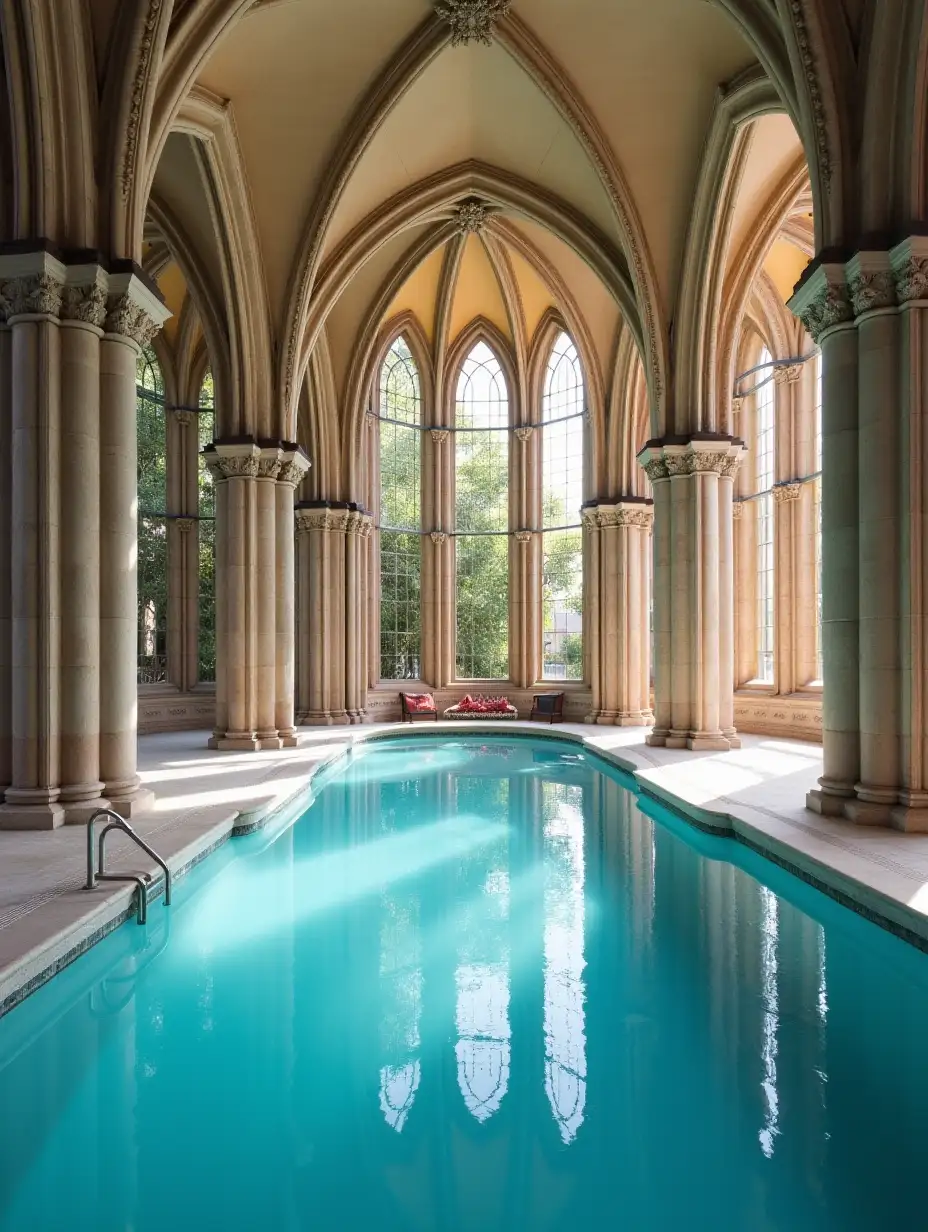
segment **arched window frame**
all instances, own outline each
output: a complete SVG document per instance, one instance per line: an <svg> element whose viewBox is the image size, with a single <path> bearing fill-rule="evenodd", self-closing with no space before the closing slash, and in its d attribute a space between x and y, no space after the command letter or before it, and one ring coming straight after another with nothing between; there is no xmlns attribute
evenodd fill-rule
<svg viewBox="0 0 928 1232"><path fill-rule="evenodd" d="M513 433L522 421L521 385L510 345L498 328L485 318L479 317L460 333L448 352L445 368L447 375L443 405L443 425L450 432L452 465L451 470L454 558L454 679L463 682L473 681L480 684L509 683L512 664L512 637L511 586L512 574L511 545L515 530L513 515L513 494L510 482L506 505L506 526L492 532L493 537L505 538L507 545L506 562L507 626L505 674L472 676L459 670L462 659L459 641L460 614L458 580L465 540L475 537L460 531L457 520L458 473L457 428L457 396L464 365L481 342L488 348L499 367L507 398L507 425L491 431L506 431L507 451L507 471L511 479Z"/></svg>
<svg viewBox="0 0 928 1232"><path fill-rule="evenodd" d="M776 678L776 581L775 556L776 552L774 486L776 481L777 443L777 403L772 354L765 342L758 355L757 362L759 370L755 375L753 451L756 522L756 622L757 655L756 680L765 685L774 685Z"/></svg>
<svg viewBox="0 0 928 1232"><path fill-rule="evenodd" d="M169 460L164 367L154 348L150 346L139 352L137 364L138 507L138 682L140 686L168 684L169 562L168 526L169 512Z"/></svg>
<svg viewBox="0 0 928 1232"><path fill-rule="evenodd" d="M427 427L421 347L408 322L394 331L379 357L371 397L371 412L375 438L371 450L377 464L372 468L371 503L377 540L376 559L379 633L378 644L379 677L387 681L418 681L421 676L421 596L423 515L422 500L423 459L423 433ZM404 440L415 449L416 499L414 516L404 520L408 525L394 525L383 509L384 476L383 451L387 440L393 440L395 448ZM415 419L404 422L387 414L384 374L393 357L391 372L402 363L409 369L415 389ZM398 625L385 629L383 602L385 570L391 560L395 585L399 586L401 568L406 582L407 598L397 608ZM402 673L388 669L391 662L399 665L402 657L408 665ZM400 356L398 349L405 346L407 356Z"/></svg>
<svg viewBox="0 0 928 1232"><path fill-rule="evenodd" d="M574 337L559 318L551 314L538 340L542 369L537 386L537 421L540 438L539 474L541 495L538 525L541 531L542 602L540 680L581 683L585 677L583 620L585 575L581 509L587 494L590 449L588 383L582 357ZM579 624L579 628L549 628L555 604L549 566L557 547L576 537L575 575L568 602L576 603L580 610L573 613L578 619L566 624ZM553 519L547 509L553 457L564 457L567 463L563 485L567 499L563 517ZM573 385L559 392L566 405L552 408L552 377L569 366L572 373ZM580 637L576 654L569 653L574 636Z"/></svg>

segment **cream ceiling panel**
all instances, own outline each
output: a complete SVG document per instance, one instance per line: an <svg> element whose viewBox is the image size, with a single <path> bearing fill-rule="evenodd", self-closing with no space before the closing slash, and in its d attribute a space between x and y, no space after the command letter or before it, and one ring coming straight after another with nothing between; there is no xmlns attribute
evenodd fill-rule
<svg viewBox="0 0 928 1232"><path fill-rule="evenodd" d="M512 341L512 331L497 278L482 242L475 236L469 236L462 255L452 302L450 326L450 341L454 340L462 330L478 316L484 316Z"/></svg>
<svg viewBox="0 0 928 1232"><path fill-rule="evenodd" d="M765 116L754 122L750 147L738 192L730 235L729 262L736 258L778 185L802 153L801 142L791 120L784 113Z"/></svg>
<svg viewBox="0 0 928 1232"><path fill-rule="evenodd" d="M558 59L596 116L621 164L644 227L666 305L673 303L701 155L717 87L751 64L754 57L732 21L714 4L689 0L518 0L518 13Z"/></svg>
<svg viewBox="0 0 928 1232"><path fill-rule="evenodd" d="M430 10L425 0L339 0L295 0L260 8L236 24L217 49L199 78L202 84L232 101L256 215L274 317L280 317L296 251L313 198L345 125L368 86L401 43Z"/></svg>
<svg viewBox="0 0 928 1232"><path fill-rule="evenodd" d="M408 279L390 306L386 314L388 319L406 311L412 312L417 318L430 342L434 341L434 332L436 304L444 257L446 249L443 247L437 250L420 265Z"/></svg>
<svg viewBox="0 0 928 1232"><path fill-rule="evenodd" d="M330 249L375 206L398 191L446 167L471 159L478 159L516 173L568 199L615 238L616 228L611 207L596 173L570 128L524 71L501 46L473 45L447 49L429 66L391 112L362 159L338 208L326 243Z"/></svg>

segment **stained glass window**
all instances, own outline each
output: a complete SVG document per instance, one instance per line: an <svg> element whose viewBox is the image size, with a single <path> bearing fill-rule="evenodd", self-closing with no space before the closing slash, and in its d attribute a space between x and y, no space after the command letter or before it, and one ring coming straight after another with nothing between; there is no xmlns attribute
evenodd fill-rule
<svg viewBox="0 0 928 1232"><path fill-rule="evenodd" d="M390 680L418 679L420 673L421 603L421 577L420 500L422 403L420 377L406 339L400 337L392 344L381 371L379 394L380 474L381 661L381 677Z"/></svg>
<svg viewBox="0 0 928 1232"><path fill-rule="evenodd" d="M542 413L543 427L543 678L557 680L580 680L582 676L582 617L583 555L580 511L583 501L585 395L582 370L578 353L568 334L562 332L554 343L545 378Z"/></svg>
<svg viewBox="0 0 928 1232"><path fill-rule="evenodd" d="M215 681L216 655L215 611L215 496L212 477L201 450L215 438L214 388L212 374L208 371L202 383L199 399L198 432L199 457L198 466L198 679L203 682Z"/></svg>
<svg viewBox="0 0 928 1232"><path fill-rule="evenodd" d="M167 596L168 562L166 502L167 496L166 474L167 468L165 406L163 379L156 357L149 347L140 353L137 363L138 525L138 680L141 685L167 681Z"/></svg>
<svg viewBox="0 0 928 1232"><path fill-rule="evenodd" d="M498 360L486 342L479 341L462 364L456 395L455 428L456 670L459 679L506 679L509 674L508 630L509 626L509 401L506 379Z"/></svg>
<svg viewBox="0 0 928 1232"><path fill-rule="evenodd" d="M757 630L758 652L757 679L772 684L774 677L775 604L774 579L774 501L773 497L775 432L775 389L771 355L765 348L762 352L760 362L763 366L758 376L759 385L755 397L756 416L755 431L757 501Z"/></svg>

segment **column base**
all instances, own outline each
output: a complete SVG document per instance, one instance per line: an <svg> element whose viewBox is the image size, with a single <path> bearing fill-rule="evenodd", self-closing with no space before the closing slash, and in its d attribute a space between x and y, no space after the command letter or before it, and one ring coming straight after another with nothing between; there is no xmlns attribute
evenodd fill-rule
<svg viewBox="0 0 928 1232"><path fill-rule="evenodd" d="M275 730L272 732L263 732L259 731L257 734L257 740L260 750L273 750L278 751L283 747L279 733Z"/></svg>
<svg viewBox="0 0 928 1232"><path fill-rule="evenodd" d="M742 743L740 736L734 728L722 730L722 734L728 742L730 750L736 750L742 748Z"/></svg>
<svg viewBox="0 0 928 1232"><path fill-rule="evenodd" d="M845 805L849 802L847 797L841 797L831 794L820 789L814 789L806 794L806 808L822 816L833 817L845 817Z"/></svg>
<svg viewBox="0 0 928 1232"><path fill-rule="evenodd" d="M112 802L108 797L99 796L94 799L65 804L65 825L86 825L93 814L100 809L114 808Z"/></svg>
<svg viewBox="0 0 928 1232"><path fill-rule="evenodd" d="M732 747L731 742L720 731L716 733L707 732L703 733L693 733L687 738L686 748L691 751L730 751Z"/></svg>
<svg viewBox="0 0 928 1232"><path fill-rule="evenodd" d="M215 751L248 752L260 751L261 743L253 733L236 733L232 732L223 735L215 733L208 741L208 748Z"/></svg>
<svg viewBox="0 0 928 1232"><path fill-rule="evenodd" d="M667 734L664 744L668 749L688 749L690 733L676 729L671 729Z"/></svg>
<svg viewBox="0 0 928 1232"><path fill-rule="evenodd" d="M103 798L105 784L101 781L89 783L72 784L62 787L59 794L59 801L65 808L65 824L86 824L89 818L96 809L110 807L109 798Z"/></svg>
<svg viewBox="0 0 928 1232"><path fill-rule="evenodd" d="M120 794L107 790L108 806L120 816L127 820L153 810L156 797L153 791L140 787L130 793Z"/></svg>
<svg viewBox="0 0 928 1232"><path fill-rule="evenodd" d="M659 729L655 728L646 738L646 745L653 747L667 747L667 743L669 736L669 732L665 729Z"/></svg>
<svg viewBox="0 0 928 1232"><path fill-rule="evenodd" d="M278 734L280 746L283 749L298 747L298 736L295 728L280 730Z"/></svg>
<svg viewBox="0 0 928 1232"><path fill-rule="evenodd" d="M928 808L922 807L914 807L906 805L898 805L890 811L890 825L897 830L912 833L928 833Z"/></svg>
<svg viewBox="0 0 928 1232"><path fill-rule="evenodd" d="M347 711L307 711L300 718L301 725L312 726L341 726L350 724L350 719Z"/></svg>
<svg viewBox="0 0 928 1232"><path fill-rule="evenodd" d="M7 803L0 806L0 830L50 830L58 828L65 823L65 808L57 803L49 803L34 805L24 805L16 803Z"/></svg>

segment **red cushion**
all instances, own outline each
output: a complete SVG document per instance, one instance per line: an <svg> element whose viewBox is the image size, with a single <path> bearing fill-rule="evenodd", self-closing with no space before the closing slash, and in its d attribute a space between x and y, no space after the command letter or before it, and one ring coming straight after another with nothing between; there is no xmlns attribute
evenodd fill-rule
<svg viewBox="0 0 928 1232"><path fill-rule="evenodd" d="M405 701L408 712L434 712L436 708L433 696L430 694L405 694Z"/></svg>

